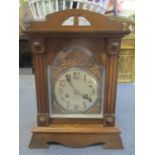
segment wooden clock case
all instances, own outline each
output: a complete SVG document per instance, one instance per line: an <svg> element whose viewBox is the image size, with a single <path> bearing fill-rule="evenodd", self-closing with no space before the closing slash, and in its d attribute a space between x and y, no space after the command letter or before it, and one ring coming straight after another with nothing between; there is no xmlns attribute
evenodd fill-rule
<svg viewBox="0 0 155 155"><path fill-rule="evenodd" d="M92 12L84 10L76 9L71 9L62 11L52 14L46 16L46 21L34 22L32 23L30 29L23 32L28 34L30 38L33 57L33 61L35 73L36 90L37 102L37 125L32 129L33 135L29 147L32 148L47 148L52 143L57 143L72 147L81 147L91 145L97 143L101 143L105 149L122 149L123 147L122 142L120 136L120 131L115 121L116 92L117 82L117 72L118 60L120 49L121 38L125 35L129 33L129 31L123 29L123 23L112 20L105 16ZM97 58L97 62L102 66L104 66L106 71L105 78L105 92L103 112L103 118L86 119L74 118L50 118L49 111L48 81L47 76L47 66L52 63L61 49L67 46L71 46L75 45L90 49L94 53ZM78 26L78 17L83 17L87 19L92 25L86 26ZM62 23L70 17L74 17L74 25L70 26L63 26Z"/></svg>

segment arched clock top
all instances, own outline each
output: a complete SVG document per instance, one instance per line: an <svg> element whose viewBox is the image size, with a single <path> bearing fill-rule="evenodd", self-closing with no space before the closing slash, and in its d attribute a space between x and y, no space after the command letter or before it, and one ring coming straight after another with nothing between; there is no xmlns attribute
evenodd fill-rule
<svg viewBox="0 0 155 155"><path fill-rule="evenodd" d="M60 50L57 54L53 62L51 63L53 75L55 75L64 70L70 68L84 68L86 70L90 70L88 71L92 72L98 79L100 75L100 65L97 60L96 56L94 52L86 48L78 46L69 46Z"/></svg>
<svg viewBox="0 0 155 155"><path fill-rule="evenodd" d="M97 64L96 58L94 54L89 49L82 47L74 46L71 46L61 49L57 55L53 63L53 66L64 66L64 63L66 67L75 66L90 66L88 67L95 65L93 64Z"/></svg>
<svg viewBox="0 0 155 155"><path fill-rule="evenodd" d="M59 32L66 33L70 32L71 33L80 33L80 32L84 33L88 33L97 32L102 34L103 36L103 33L108 34L110 33L112 35L118 35L122 36L129 33L129 31L128 30L124 30L123 26L124 26L123 22L117 21L117 17L116 19L108 17L107 16L92 12L87 10L77 9L70 9L61 11L51 14L47 15L45 21L33 22L32 22L29 30L23 31L26 33L55 33ZM69 21L67 23L67 20L71 20Z"/></svg>

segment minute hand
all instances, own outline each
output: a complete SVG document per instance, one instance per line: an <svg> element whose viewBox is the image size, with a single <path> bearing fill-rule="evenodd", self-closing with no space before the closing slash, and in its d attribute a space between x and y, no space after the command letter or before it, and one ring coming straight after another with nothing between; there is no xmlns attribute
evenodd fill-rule
<svg viewBox="0 0 155 155"><path fill-rule="evenodd" d="M83 95L75 88L74 87L73 85L70 80L69 83L73 89L74 93L79 95Z"/></svg>
<svg viewBox="0 0 155 155"><path fill-rule="evenodd" d="M91 102L93 100L86 94L79 93L81 92L75 88L74 87L72 83L71 84L71 80L69 83L73 89L75 94L82 96L85 100L86 99Z"/></svg>
<svg viewBox="0 0 155 155"><path fill-rule="evenodd" d="M82 94L75 88L74 87L72 83L70 77L69 79L67 75L66 78L66 79L72 88L75 94L81 95L82 97Z"/></svg>

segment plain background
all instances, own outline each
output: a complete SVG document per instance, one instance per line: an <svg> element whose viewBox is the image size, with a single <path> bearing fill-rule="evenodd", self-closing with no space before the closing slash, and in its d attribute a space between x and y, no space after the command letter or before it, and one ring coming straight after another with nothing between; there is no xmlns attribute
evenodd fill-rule
<svg viewBox="0 0 155 155"><path fill-rule="evenodd" d="M135 103L136 111L136 151L136 155L150 154L151 155L155 154L154 144L155 134L155 69L155 6L155 0L136 0L136 99ZM0 74L0 106L0 121L1 119L0 136L1 140L0 141L1 147L0 154L6 154L4 155L13 154L18 154L19 150L19 85L19 61L18 56L19 52L18 35L19 26L18 22L19 18L18 12L19 8L19 4L18 0L16 1L1 1L0 17L1 21L0 28Z"/></svg>

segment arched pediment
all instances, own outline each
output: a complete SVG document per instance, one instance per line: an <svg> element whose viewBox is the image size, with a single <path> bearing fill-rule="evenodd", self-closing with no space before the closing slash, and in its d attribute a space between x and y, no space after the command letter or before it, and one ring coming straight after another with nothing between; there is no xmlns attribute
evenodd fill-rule
<svg viewBox="0 0 155 155"><path fill-rule="evenodd" d="M75 9L70 9L62 11L47 15L46 17L46 21L34 22L31 25L30 30L40 31L44 31L44 30L48 31L61 32L65 31L66 32L73 32L71 31L78 32L89 32L93 31L98 32L107 32L114 31L118 32L123 31L123 23L114 19L114 18L112 19L106 16L96 13L87 10ZM73 22L71 25L63 24L68 18L72 18ZM82 18L88 22L90 24L82 25L84 24L79 24L80 22L79 18Z"/></svg>

